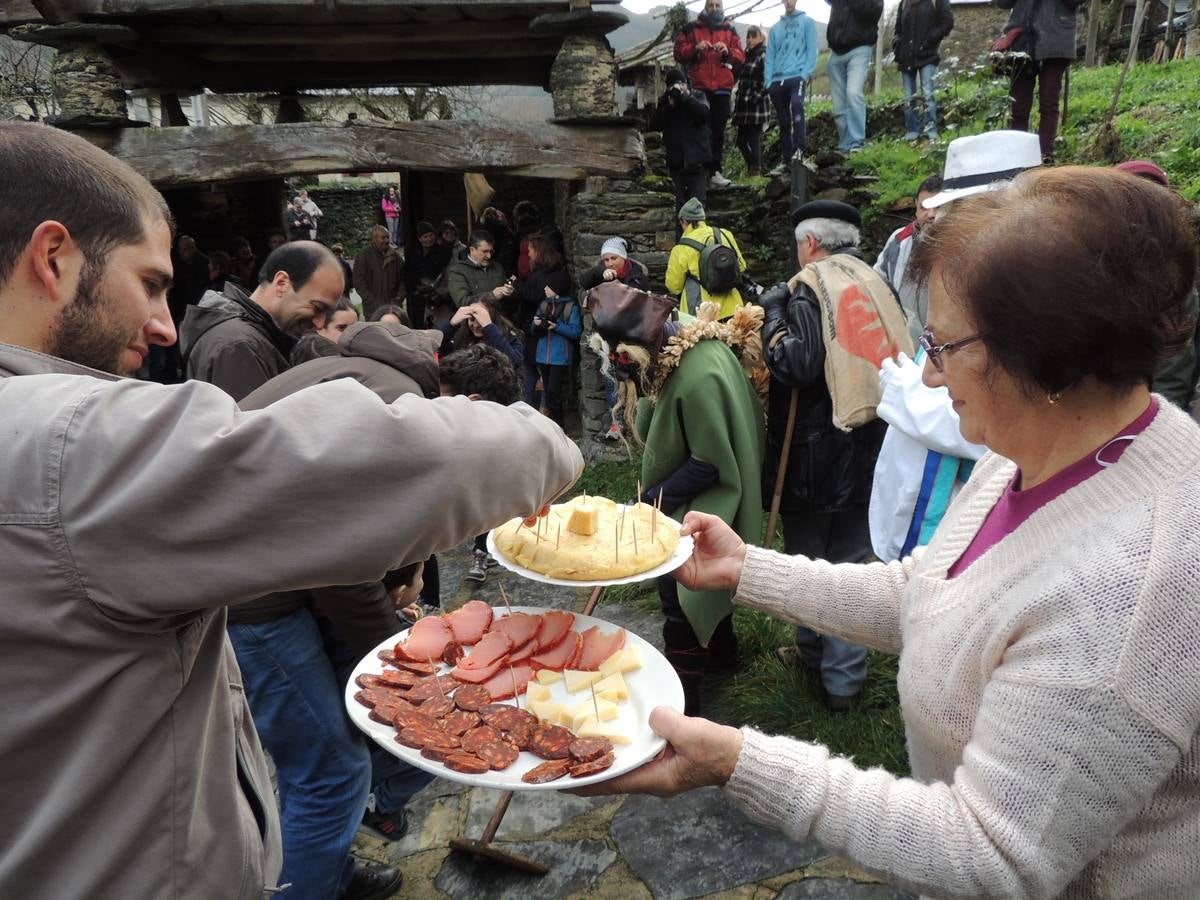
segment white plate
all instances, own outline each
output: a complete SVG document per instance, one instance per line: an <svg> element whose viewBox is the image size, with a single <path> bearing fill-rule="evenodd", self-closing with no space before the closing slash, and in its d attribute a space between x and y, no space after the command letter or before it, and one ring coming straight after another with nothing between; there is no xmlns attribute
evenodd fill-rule
<svg viewBox="0 0 1200 900"><path fill-rule="evenodd" d="M694 547L694 539L690 536L681 536L675 550L667 560L655 567L644 572L613 579L588 581L556 578L525 568L509 558L497 548L494 538L495 528L487 535L487 548L489 553L505 568L528 579L547 584L568 587L582 587L611 586L635 583L668 574L681 566L691 557ZM678 530L682 527L679 522L664 516L671 526ZM624 504L617 504L618 511L623 508Z"/></svg>
<svg viewBox="0 0 1200 900"><path fill-rule="evenodd" d="M458 772L421 756L420 752L395 742L395 729L369 718L368 709L353 698L358 689L355 680L362 673L378 674L385 666L376 654L381 650L389 650L407 634L407 630L379 644L354 669L345 692L345 704L352 721L378 744L404 761L438 776L468 785L516 791L556 790L604 781L631 770L650 760L662 750L666 742L649 728L648 718L652 709L663 704L683 712L684 696L680 680L665 658L648 642L626 629L626 646L635 645L642 656L642 667L624 675L631 697L618 703L619 717L613 723L631 736L631 744L615 746L614 764L602 773L579 778L566 777L545 784L533 785L521 781L522 774L545 761L523 750L517 761L505 770L473 775ZM591 698L590 690L569 694L561 679L550 686L553 701L581 703ZM619 627L600 619L576 613L573 630L581 632L594 625L609 634ZM545 613L545 607L514 607L513 612ZM508 614L504 607L493 610L497 617ZM450 667L439 665L442 673Z"/></svg>

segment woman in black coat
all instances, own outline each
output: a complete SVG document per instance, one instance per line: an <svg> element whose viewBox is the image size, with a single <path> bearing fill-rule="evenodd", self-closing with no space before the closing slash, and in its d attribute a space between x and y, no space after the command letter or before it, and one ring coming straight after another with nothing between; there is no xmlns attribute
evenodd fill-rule
<svg viewBox="0 0 1200 900"><path fill-rule="evenodd" d="M995 0L997 7L1012 9L1005 33L1016 27L1024 29L1013 47L1024 49L1030 56L1017 65L1011 88L1011 128L1028 132L1035 80L1039 88L1039 115L1038 134L1044 162L1052 164L1059 120L1059 105L1064 76L1076 53L1076 11L1079 0Z"/></svg>
<svg viewBox="0 0 1200 900"><path fill-rule="evenodd" d="M932 142L938 138L937 113L934 91L937 69L940 63L939 48L941 42L953 29L954 17L948 0L902 0L897 15L893 48L896 63L902 75L906 102L905 108L906 140L911 141L917 140L923 131ZM917 92L918 82L925 105L925 125L922 126Z"/></svg>

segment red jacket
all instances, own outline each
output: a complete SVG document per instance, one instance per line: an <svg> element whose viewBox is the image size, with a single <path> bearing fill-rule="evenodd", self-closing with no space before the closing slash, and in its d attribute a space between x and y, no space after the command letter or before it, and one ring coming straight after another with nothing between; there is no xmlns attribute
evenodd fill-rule
<svg viewBox="0 0 1200 900"><path fill-rule="evenodd" d="M745 61L744 49L731 21L727 20L717 27L711 27L701 21L689 22L675 39L674 56L677 62L686 67L694 89L707 91L732 90L735 80ZM697 44L704 41L711 44L724 43L729 51L725 55L715 49L697 50Z"/></svg>

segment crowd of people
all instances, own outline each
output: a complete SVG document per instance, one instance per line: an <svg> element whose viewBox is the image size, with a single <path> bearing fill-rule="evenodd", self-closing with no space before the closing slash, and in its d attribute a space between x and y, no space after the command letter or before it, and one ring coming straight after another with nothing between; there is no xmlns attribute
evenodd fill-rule
<svg viewBox="0 0 1200 900"><path fill-rule="evenodd" d="M683 684L686 715L656 709L650 725L669 742L664 757L586 792L674 793L714 784L753 819L836 851L898 886L936 896L1192 898L1200 888L1200 623L1196 543L1197 425L1184 413L1196 391L1197 248L1186 211L1161 168L1142 160L1111 168L1045 167L1046 136L1006 130L951 141L943 170L914 184L916 212L868 261L857 208L836 200L809 201L791 214L796 274L764 291L749 282L737 236L709 217L703 188L719 183L724 123L732 114L744 152L762 155L749 129L773 108L795 154L803 151L810 25L788 0L782 22L741 42L715 0L675 46L694 72L672 84L660 108L679 204L662 297L623 237L607 237L593 266L571 278L562 233L530 202L486 210L461 242L454 222L417 223L414 255L396 248L401 198L388 191L366 245L353 260L317 240L321 209L300 191L260 263L248 241L203 255L147 181L85 140L41 125L0 124L0 182L9 185L0 238L0 405L11 448L0 504L6 728L0 895L217 897L381 900L400 888L403 873L350 853L361 823L392 839L407 832L406 803L431 777L364 741L341 706L348 673L372 648L440 602L437 554L474 539L468 580L488 578L487 530L515 516L537 517L581 475L582 454L561 428L588 309L612 412L602 437L641 443L641 486L696 539L693 558L659 582L665 656ZM703 720L705 677L741 665L732 610L754 607L796 626L779 660L815 673L831 711L853 709L865 684L867 647L900 654L900 695L914 777L862 770L820 746ZM903 0L899 33L915 94L933 79L920 31L947 31L945 0ZM835 0L829 41L847 84L866 63L872 0ZM61 838L84 815L106 822L107 840L63 848ZM838 127L848 153L865 139L848 91ZM522 460L484 490L467 473L494 471L497 458ZM757 68L763 87L748 107L730 92ZM761 533L765 510L782 521L783 554ZM934 106L908 128L937 136Z"/></svg>

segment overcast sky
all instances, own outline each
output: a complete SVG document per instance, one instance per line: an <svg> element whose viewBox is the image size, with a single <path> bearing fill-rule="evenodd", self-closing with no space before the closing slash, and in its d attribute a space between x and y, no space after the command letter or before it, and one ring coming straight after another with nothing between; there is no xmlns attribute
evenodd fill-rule
<svg viewBox="0 0 1200 900"><path fill-rule="evenodd" d="M756 24L768 26L777 21L783 13L783 4L777 0L764 0L760 3L755 0L725 0L724 4L727 15L732 15L740 24ZM798 8L814 18L824 23L829 20L829 5L823 0L799 0ZM655 7L663 6L663 0L622 0L622 6L636 13L646 13ZM703 0L694 0L687 3L688 8L699 12L703 7ZM749 10L743 14L743 10Z"/></svg>

